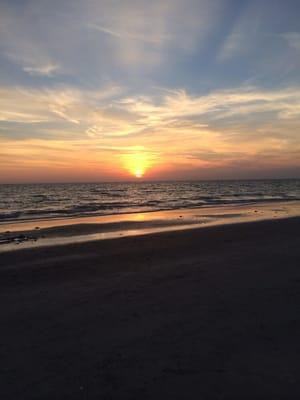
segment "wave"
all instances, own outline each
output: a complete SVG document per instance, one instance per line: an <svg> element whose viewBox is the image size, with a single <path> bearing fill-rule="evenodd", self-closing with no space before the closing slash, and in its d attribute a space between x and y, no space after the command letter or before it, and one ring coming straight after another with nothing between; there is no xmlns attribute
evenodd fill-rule
<svg viewBox="0 0 300 400"><path fill-rule="evenodd" d="M198 208L210 206L235 205L250 204L267 202L271 201L275 203L284 200L281 198L275 198L271 199L249 200L212 200L209 202L180 202L180 201L172 203L164 202L154 202L150 201L143 204L133 205L135 204L120 205L117 207L112 205L92 206L84 205L66 209L36 210L19 211L3 213L0 213L0 222L11 221L36 220L68 217L95 216L118 214L131 213L166 210L174 210L182 208ZM286 201L292 201L296 199L283 199Z"/></svg>
<svg viewBox="0 0 300 400"><path fill-rule="evenodd" d="M21 211L14 211L10 212L1 212L0 215L0 220L15 219L19 218L22 213Z"/></svg>
<svg viewBox="0 0 300 400"><path fill-rule="evenodd" d="M223 182L169 183L99 184L49 185L45 186L41 185L33 190L32 186L0 185L0 222L20 220L44 219L95 215L101 215L178 209L183 208L193 208L222 205L235 205L252 203L300 200L300 180L294 181L281 181Z"/></svg>

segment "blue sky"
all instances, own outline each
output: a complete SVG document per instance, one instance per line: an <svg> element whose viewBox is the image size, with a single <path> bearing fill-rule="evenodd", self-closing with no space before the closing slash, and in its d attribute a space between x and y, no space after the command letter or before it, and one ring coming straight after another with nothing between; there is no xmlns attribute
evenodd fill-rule
<svg viewBox="0 0 300 400"><path fill-rule="evenodd" d="M209 178L299 176L300 58L300 2L295 0L238 0L202 0L130 1L54 0L2 1L0 5L0 165L0 181L33 180L85 180L118 179L118 169L125 169L129 158L140 159L139 152L144 158L151 178ZM107 168L107 159L113 160L112 168ZM82 162L77 165L78 157Z"/></svg>

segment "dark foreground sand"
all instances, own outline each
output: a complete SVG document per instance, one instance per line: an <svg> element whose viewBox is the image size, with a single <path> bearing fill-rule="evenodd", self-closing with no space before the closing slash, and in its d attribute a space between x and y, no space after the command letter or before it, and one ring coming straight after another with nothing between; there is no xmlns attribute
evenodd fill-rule
<svg viewBox="0 0 300 400"><path fill-rule="evenodd" d="M300 218L287 219L221 226L152 235L45 248L30 249L0 254L0 322L0 399L194 399L300 399Z"/></svg>

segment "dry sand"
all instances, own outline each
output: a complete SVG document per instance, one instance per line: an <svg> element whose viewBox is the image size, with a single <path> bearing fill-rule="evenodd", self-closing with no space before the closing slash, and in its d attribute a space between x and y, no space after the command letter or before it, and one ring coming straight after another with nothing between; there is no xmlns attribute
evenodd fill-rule
<svg viewBox="0 0 300 400"><path fill-rule="evenodd" d="M284 219L235 224L117 239L31 249L24 249L0 254L0 321L0 400L52 399L299 399L300 393L300 218Z"/></svg>

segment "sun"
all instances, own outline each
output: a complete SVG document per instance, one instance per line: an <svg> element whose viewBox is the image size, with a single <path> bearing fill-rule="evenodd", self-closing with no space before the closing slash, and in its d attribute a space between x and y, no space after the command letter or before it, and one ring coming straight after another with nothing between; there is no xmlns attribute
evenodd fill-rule
<svg viewBox="0 0 300 400"><path fill-rule="evenodd" d="M135 178L140 179L145 175L151 164L149 156L147 153L140 151L142 152L138 152L127 154L124 157L124 166L130 174L134 176Z"/></svg>
<svg viewBox="0 0 300 400"><path fill-rule="evenodd" d="M138 178L142 178L144 173L139 169L136 169L134 173L135 177Z"/></svg>

